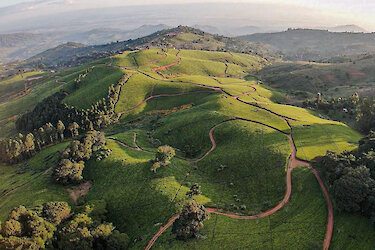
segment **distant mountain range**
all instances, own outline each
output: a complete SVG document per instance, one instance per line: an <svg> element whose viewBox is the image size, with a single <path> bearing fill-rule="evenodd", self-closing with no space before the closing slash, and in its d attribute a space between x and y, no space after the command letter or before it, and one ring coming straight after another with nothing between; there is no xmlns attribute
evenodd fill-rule
<svg viewBox="0 0 375 250"><path fill-rule="evenodd" d="M288 29L287 31L271 33L261 33L237 37L240 39L252 42L262 43L271 45L275 50L279 50L281 54L283 54L285 59L294 60L320 61L324 60L328 60L333 57L347 55L351 55L367 53L375 53L375 33L328 32L328 30L300 29ZM346 26L344 27L336 27L336 30L341 30L344 28L355 28L352 26Z"/></svg>
<svg viewBox="0 0 375 250"><path fill-rule="evenodd" d="M81 43L89 45L96 45L103 44L131 39L134 39L148 35L164 29L170 28L169 26L162 24L156 25L144 25L132 30L126 30L106 28L100 28L94 29L84 32L51 32L39 34L25 33L0 34L0 63L5 63L16 60L21 60L26 59L44 51L65 43L70 42Z"/></svg>

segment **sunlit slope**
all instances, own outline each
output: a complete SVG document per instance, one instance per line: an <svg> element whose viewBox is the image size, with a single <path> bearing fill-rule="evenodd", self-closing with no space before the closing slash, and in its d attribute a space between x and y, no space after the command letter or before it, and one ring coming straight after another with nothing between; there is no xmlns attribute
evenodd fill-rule
<svg viewBox="0 0 375 250"><path fill-rule="evenodd" d="M112 151L111 155L103 161L89 160L84 170L84 179L92 182L93 186L87 196L82 198L82 202L101 198L107 202L108 219L115 227L131 236L131 249L141 249L170 217L177 213L187 198L186 193L193 183L199 183L203 194L197 197L198 201L208 207L218 208L233 213L253 215L274 207L283 199L286 189L285 183L286 167L291 151L290 141L286 135L292 133L299 158L309 160L330 150L340 152L355 147L360 135L341 123L322 119L306 109L278 104L272 101L277 93L265 87L254 78L246 76L261 67L263 59L245 54L169 49L149 49L128 52L88 65L66 71L51 79L38 85L53 92L63 89L70 94L63 101L78 108L88 108L99 99L105 97L109 86L116 85L121 77L126 76L127 80L122 87L115 109L120 121L105 129L108 146ZM324 198L314 177L308 169L296 169L293 173L293 190L290 202L275 214L263 219L247 221L212 215L202 232L207 239L176 242L167 230L157 241L155 249L176 249L197 248L201 249L240 248L320 248L325 235L326 210ZM58 185L53 184L48 171L43 175L32 177L36 162L41 166L37 173L41 174L54 164L53 160L66 144L60 144L49 148L32 158L25 166L26 172L20 176L10 167L0 167L4 174L3 189L11 189L24 181L29 183L6 197L0 198L2 216L9 212L10 208L22 204L33 206L48 200L67 200L68 193ZM156 173L150 172L150 165L158 146L167 144L175 148L177 154L169 166L161 167ZM342 240L352 245L355 240L348 240L346 234L357 236L368 228L367 221L359 224L360 231L353 231L338 214L340 231L334 231L333 247L343 247ZM37 200L26 200L22 189L36 194ZM77 88L74 83L79 74L85 73L90 70ZM17 184L4 179L14 175ZM362 247L371 246L374 241L368 240ZM368 229L365 236L371 238L372 231ZM26 111L19 101L19 110Z"/></svg>

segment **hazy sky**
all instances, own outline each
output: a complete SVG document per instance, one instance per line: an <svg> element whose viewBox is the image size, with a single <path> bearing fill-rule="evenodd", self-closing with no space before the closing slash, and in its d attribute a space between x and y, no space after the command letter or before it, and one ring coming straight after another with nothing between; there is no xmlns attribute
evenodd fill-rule
<svg viewBox="0 0 375 250"><path fill-rule="evenodd" d="M236 0L232 1L226 0L0 0L0 24L2 18L11 23L15 20L15 16L26 18L32 17L32 10L35 16L39 16L48 13L87 9L104 8L117 6L140 5L169 4L206 3L220 2L221 3L233 3L233 7L230 11L236 14L226 13L225 19L239 19L241 13L241 18L254 16L254 20L263 20L269 23L277 23L284 20L285 25L293 27L322 27L349 24L356 24L370 31L375 31L375 20L374 16L375 10L375 0ZM240 8L236 8L234 3L249 3L259 7L253 14L249 12L252 8L245 10ZM8 10L7 6L19 4ZM260 9L261 4L263 6L267 5L267 9ZM211 15L210 10L206 11ZM143 18L146 16L140 14ZM29 11L24 13L21 11Z"/></svg>

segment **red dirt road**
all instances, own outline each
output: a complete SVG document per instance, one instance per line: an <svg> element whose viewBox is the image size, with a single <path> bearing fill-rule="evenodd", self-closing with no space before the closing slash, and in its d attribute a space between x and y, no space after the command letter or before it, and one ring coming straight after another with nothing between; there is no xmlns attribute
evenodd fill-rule
<svg viewBox="0 0 375 250"><path fill-rule="evenodd" d="M281 202L271 209L256 215L239 215L235 214L227 213L216 208L206 207L207 212L220 215L229 217L229 218L246 220L251 219L257 219L269 216L275 213L285 206L288 202L292 193L292 170L298 166L302 166L309 167L312 171L316 178L321 188L327 203L327 208L328 212L327 219L327 226L325 238L323 244L323 249L328 250L330 245L333 229L333 210L332 203L330 199L327 191L322 180L316 170L312 169L308 163L304 161L299 160L296 156L297 151L291 133L286 135L288 137L290 145L292 151L288 162L286 178L286 191L284 196ZM161 234L168 229L178 217L178 214L172 217L165 225L158 230L158 231L148 243L145 249L150 249ZM216 143L215 138L213 134L214 130L220 125L226 122L237 120L236 118L227 120L220 123L211 128L209 132L209 137L212 145L211 149L200 158L193 162L196 163L200 161L211 153L216 147ZM281 118L284 119L288 121L286 118Z"/></svg>
<svg viewBox="0 0 375 250"><path fill-rule="evenodd" d="M153 246L155 242L158 238L160 236L170 227L179 216L179 214L177 214L170 218L169 220L164 226L160 227L160 228L157 233L153 236L146 246L145 249L145 250L149 250Z"/></svg>
<svg viewBox="0 0 375 250"><path fill-rule="evenodd" d="M182 58L178 56L178 55L180 51L178 51L176 55L177 59L176 61L170 64L158 67L153 68L154 73L155 72L163 70L165 70L180 63L181 59Z"/></svg>
<svg viewBox="0 0 375 250"><path fill-rule="evenodd" d="M192 163L197 163L209 155L216 147L216 142L213 133L216 128L225 122L236 120L242 120L257 123L274 129L285 134L289 140L292 152L289 158L288 165L286 171L286 191L284 196L280 203L273 208L269 210L256 215L240 215L228 213L220 211L216 208L206 208L209 213L219 214L225 216L236 219L256 219L265 217L273 214L280 210L289 201L292 191L292 170L299 166L309 167L315 176L322 190L324 196L326 200L328 213L327 218L327 226L326 233L323 245L323 249L329 249L333 230L333 209L331 200L322 180L317 172L310 167L309 163L299 160L296 156L296 148L292 136L292 128L288 121L296 120L292 118L283 116L269 109L243 101L238 98L256 91L256 88L252 87L252 90L241 94L237 96L234 96L220 88L194 83L195 86L201 87L213 90L214 91L201 91L185 92L173 94L165 94L153 95L154 89L153 88L149 97L145 99L134 107L126 111L121 112L120 115L131 111L137 108L150 99L158 97L177 96L194 93L205 92L221 92L228 95L234 99L246 104L257 107L269 112L286 121L290 128L290 133L288 134L270 126L259 122L238 118L230 119L217 124L209 130L209 136L212 146L204 155L196 160L192 161ZM165 225L161 227L148 243L145 249L150 249L161 234L169 228L178 217L180 215L174 215ZM153 70L162 70L168 68L177 64L180 61L178 60L171 64L156 68ZM136 147L132 149L138 150Z"/></svg>

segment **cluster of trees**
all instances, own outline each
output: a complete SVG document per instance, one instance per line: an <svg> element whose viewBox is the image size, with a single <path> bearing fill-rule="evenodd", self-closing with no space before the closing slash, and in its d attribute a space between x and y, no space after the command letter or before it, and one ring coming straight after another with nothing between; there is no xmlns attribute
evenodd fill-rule
<svg viewBox="0 0 375 250"><path fill-rule="evenodd" d="M309 108L317 109L325 113L329 113L329 111L337 111L341 112L345 111L350 115L356 115L357 109L360 102L360 98L358 94L359 93L354 93L352 96L348 97L344 97L332 98L329 100L324 99L320 93L319 92L315 100L307 100L303 102L303 106Z"/></svg>
<svg viewBox="0 0 375 250"><path fill-rule="evenodd" d="M48 202L33 210L27 209L22 206L15 208L10 212L7 220L1 225L0 236L0 244L7 249L110 249L127 249L129 239L127 235L116 230L112 224L105 222L106 205L104 201L94 201L89 204L78 209L78 214L72 214L70 206L65 202Z"/></svg>
<svg viewBox="0 0 375 250"><path fill-rule="evenodd" d="M351 213L355 213L363 215L371 219L371 221L375 223L375 133L371 132L368 136L360 140L358 149L348 152L344 152L340 154L329 152L324 156L315 158L312 162L312 166L319 171L330 190L332 194L335 206L337 210Z"/></svg>
<svg viewBox="0 0 375 250"><path fill-rule="evenodd" d="M349 97L345 97L333 98L330 100L326 100L319 95L317 96L316 100L309 100L302 103L304 107L316 109L326 114L333 114L336 112L342 112L347 113L348 118L355 122L355 127L364 134L368 134L371 130L375 130L375 100L368 98L360 98L359 93L355 93Z"/></svg>
<svg viewBox="0 0 375 250"><path fill-rule="evenodd" d="M357 125L360 131L367 134L368 133L372 130L374 130L375 132L375 104L374 100L366 98L363 98L359 104L358 107L358 111L356 119L357 121Z"/></svg>
<svg viewBox="0 0 375 250"><path fill-rule="evenodd" d="M58 92L38 103L32 111L21 116L16 122L16 129L22 133L16 138L12 138L0 141L0 154L2 161L9 163L15 163L30 157L44 146L53 143L59 139L62 141L66 136L76 137L83 132L104 127L118 120L118 116L115 112L115 104L117 103L121 89L126 80L125 75L116 86L112 85L109 88L107 97L100 100L87 110L74 108L61 102L69 93L62 91ZM52 124L56 124L55 128ZM65 124L69 124L66 128Z"/></svg>
<svg viewBox="0 0 375 250"><path fill-rule="evenodd" d="M66 185L69 184L76 184L83 180L82 172L85 166L84 163L91 158L94 153L97 160L101 160L109 155L111 150L106 148L106 140L103 133L94 130L90 130L79 140L75 140L71 141L70 145L61 152L61 158L62 158L54 170L54 178L56 182Z"/></svg>
<svg viewBox="0 0 375 250"><path fill-rule="evenodd" d="M26 134L19 133L17 137L3 140L0 141L0 154L2 161L9 163L15 163L31 157L36 152L41 150L45 146L56 142L63 141L65 137L65 135L74 137L78 135L79 125L74 122L72 123L66 128L63 122L60 119L56 124L56 126L50 123L47 123L35 130Z"/></svg>
<svg viewBox="0 0 375 250"><path fill-rule="evenodd" d="M209 214L206 210L203 205L198 204L193 198L195 196L201 194L199 185L194 184L186 194L189 199L184 205L180 213L179 217L173 224L172 229L172 233L176 235L176 239L182 240L186 240L190 238L198 238L202 236L198 233L204 226L203 222L209 218Z"/></svg>
<svg viewBox="0 0 375 250"><path fill-rule="evenodd" d="M151 169L150 170L156 173L157 169L158 169L162 166L166 166L170 164L170 160L175 156L175 149L167 145L165 145L163 146L158 147L157 151L155 155L155 159L154 159L150 161L152 165Z"/></svg>
<svg viewBox="0 0 375 250"><path fill-rule="evenodd" d="M83 79L87 77L88 73L90 73L94 68L94 66L91 67L86 69L85 72L86 73L80 74L79 73L78 79L77 77L74 81L74 86L77 90L79 88L81 83Z"/></svg>

